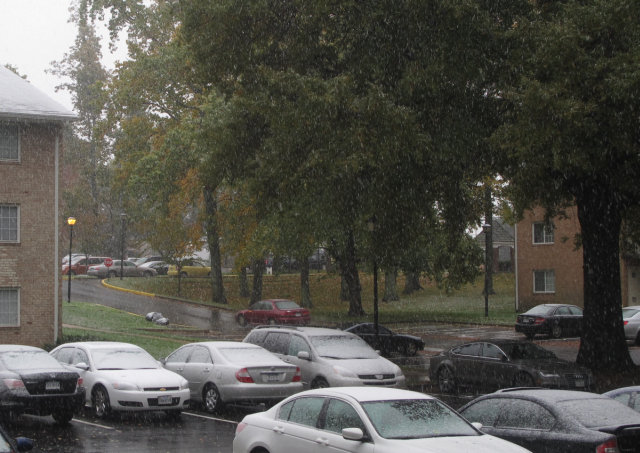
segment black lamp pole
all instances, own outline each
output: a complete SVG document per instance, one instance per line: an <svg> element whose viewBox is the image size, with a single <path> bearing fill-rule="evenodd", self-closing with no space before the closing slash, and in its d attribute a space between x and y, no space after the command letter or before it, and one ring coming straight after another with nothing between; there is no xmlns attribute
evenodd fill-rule
<svg viewBox="0 0 640 453"><path fill-rule="evenodd" d="M485 312L485 317L488 317L488 313L489 307L488 303L490 287L490 275L491 269L489 269L491 264L492 260L489 259L489 254L493 252L490 250L492 242L490 236L492 233L491 225L485 224L483 227L483 231L485 235L485 271L484 290Z"/></svg>
<svg viewBox="0 0 640 453"><path fill-rule="evenodd" d="M71 269L72 261L72 246L73 228L77 220L73 217L68 217L67 222L70 228L69 254L68 261L68 303L70 303L71 293L71 285L72 267Z"/></svg>
<svg viewBox="0 0 640 453"><path fill-rule="evenodd" d="M123 277L123 269L125 242L125 230L126 216L125 212L120 214L121 220L121 240L120 273L120 278L122 281Z"/></svg>

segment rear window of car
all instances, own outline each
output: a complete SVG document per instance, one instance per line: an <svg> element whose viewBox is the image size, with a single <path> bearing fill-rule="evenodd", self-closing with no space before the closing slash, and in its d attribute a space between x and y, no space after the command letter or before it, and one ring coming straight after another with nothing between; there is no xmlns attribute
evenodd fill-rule
<svg viewBox="0 0 640 453"><path fill-rule="evenodd" d="M547 315L553 309L551 306L551 308L547 306L541 305L534 307L529 310L523 314L530 315Z"/></svg>
<svg viewBox="0 0 640 453"><path fill-rule="evenodd" d="M292 301L279 301L275 303L277 308L281 310L290 309L295 309L300 308L298 304Z"/></svg>
<svg viewBox="0 0 640 453"><path fill-rule="evenodd" d="M230 347L228 348L218 348L219 351L229 362L241 364L254 364L263 362L274 363L277 359L273 354L259 347L245 348Z"/></svg>
<svg viewBox="0 0 640 453"><path fill-rule="evenodd" d="M55 368L59 368L60 366L59 362L51 355L44 351L12 351L0 354L0 359L7 369L16 370L26 370L46 368L48 367Z"/></svg>
<svg viewBox="0 0 640 453"><path fill-rule="evenodd" d="M640 312L640 310L636 309L631 309L627 308L622 310L623 319L628 319Z"/></svg>
<svg viewBox="0 0 640 453"><path fill-rule="evenodd" d="M558 408L571 416L584 426L588 428L622 425L635 424L640 423L640 414L612 399L608 398L586 399L563 401L557 403Z"/></svg>

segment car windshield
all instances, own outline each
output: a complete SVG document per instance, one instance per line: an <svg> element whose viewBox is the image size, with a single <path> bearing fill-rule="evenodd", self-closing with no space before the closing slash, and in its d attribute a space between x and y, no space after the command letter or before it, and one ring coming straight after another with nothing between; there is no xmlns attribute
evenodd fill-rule
<svg viewBox="0 0 640 453"><path fill-rule="evenodd" d="M6 368L14 370L28 370L48 368L60 368L60 365L58 361L45 351L9 351L1 354L0 359Z"/></svg>
<svg viewBox="0 0 640 453"><path fill-rule="evenodd" d="M542 315L546 315L550 312L551 308L548 306L543 305L539 305L532 308L523 314L528 315L537 315L535 316Z"/></svg>
<svg viewBox="0 0 640 453"><path fill-rule="evenodd" d="M238 364L248 364L252 365L258 363L262 363L267 362L273 364L278 361L277 357L266 350L261 348L242 348L231 347L227 348L218 348L219 352L230 362Z"/></svg>
<svg viewBox="0 0 640 453"><path fill-rule="evenodd" d="M296 303L292 301L279 301L275 303L276 307L281 310L292 309L297 309L301 307Z"/></svg>
<svg viewBox="0 0 640 453"><path fill-rule="evenodd" d="M640 312L640 310L639 309L631 308L623 308L622 312L623 318L623 319L627 319L631 318Z"/></svg>
<svg viewBox="0 0 640 453"><path fill-rule="evenodd" d="M310 339L312 343L321 357L336 359L368 359L379 358L378 354L366 343L361 338L344 335L329 335L325 336L312 336Z"/></svg>
<svg viewBox="0 0 640 453"><path fill-rule="evenodd" d="M145 351L141 349L97 349L92 352L93 360L97 369L104 370L139 369L159 368L159 364Z"/></svg>
<svg viewBox="0 0 640 453"><path fill-rule="evenodd" d="M523 342L521 343L510 343L499 345L500 347L510 359L515 360L542 359L557 359L556 355L552 352L532 343Z"/></svg>
<svg viewBox="0 0 640 453"><path fill-rule="evenodd" d="M564 411L574 418L585 427L590 428L608 426L636 424L640 422L640 414L631 409L624 406L614 399L599 398L597 399L585 399L561 401L557 404L558 408Z"/></svg>
<svg viewBox="0 0 640 453"><path fill-rule="evenodd" d="M474 436L479 434L470 424L452 410L436 399L417 399L415 400L396 400L365 402L361 404L379 435L387 439L412 439L450 436Z"/></svg>

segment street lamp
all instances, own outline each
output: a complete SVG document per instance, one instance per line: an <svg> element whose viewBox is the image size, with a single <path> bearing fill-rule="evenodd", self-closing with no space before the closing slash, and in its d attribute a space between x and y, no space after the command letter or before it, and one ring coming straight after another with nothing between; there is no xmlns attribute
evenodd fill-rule
<svg viewBox="0 0 640 453"><path fill-rule="evenodd" d="M492 242L491 240L492 228L490 224L484 224L482 228L485 235L485 272L484 289L485 311L485 317L488 317L488 302L490 287L490 279L491 271L489 268L491 265L492 261L489 254L493 252L490 250Z"/></svg>
<svg viewBox="0 0 640 453"><path fill-rule="evenodd" d="M377 262L375 250L373 250L374 236L376 225L376 217L371 217L368 222L368 228L372 235L373 265L373 269L374 303L374 328L376 341L376 345L378 345L379 331L379 324L378 301L378 275Z"/></svg>
<svg viewBox="0 0 640 453"><path fill-rule="evenodd" d="M126 219L126 215L125 213L121 213L120 215L121 219L121 245L120 268L120 278L122 281L123 277L123 269L125 242L125 231Z"/></svg>
<svg viewBox="0 0 640 453"><path fill-rule="evenodd" d="M71 277L72 271L71 267L72 263L72 247L73 227L77 220L73 217L68 217L67 222L70 228L69 254L68 263L68 303L70 303L71 291Z"/></svg>

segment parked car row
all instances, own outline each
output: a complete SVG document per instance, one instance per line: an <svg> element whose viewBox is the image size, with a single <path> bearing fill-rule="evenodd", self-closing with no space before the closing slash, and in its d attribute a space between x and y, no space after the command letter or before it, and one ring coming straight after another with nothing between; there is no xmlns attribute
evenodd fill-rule
<svg viewBox="0 0 640 453"><path fill-rule="evenodd" d="M152 277L157 275L157 271L152 268L147 268L139 266L132 262L127 260L112 260L98 265L90 266L87 271L87 275L102 278L111 278L123 276L124 277ZM110 266L106 264L110 262Z"/></svg>

